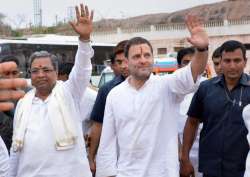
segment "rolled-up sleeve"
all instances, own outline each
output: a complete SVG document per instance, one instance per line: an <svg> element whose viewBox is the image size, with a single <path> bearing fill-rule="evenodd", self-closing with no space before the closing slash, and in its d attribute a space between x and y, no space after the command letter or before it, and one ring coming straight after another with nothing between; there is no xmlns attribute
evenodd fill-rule
<svg viewBox="0 0 250 177"><path fill-rule="evenodd" d="M117 172L117 137L115 127L115 121L112 109L112 103L111 105L112 99L108 95L105 110L103 126L102 131L99 148L97 153L96 162L96 177L101 177L116 176Z"/></svg>

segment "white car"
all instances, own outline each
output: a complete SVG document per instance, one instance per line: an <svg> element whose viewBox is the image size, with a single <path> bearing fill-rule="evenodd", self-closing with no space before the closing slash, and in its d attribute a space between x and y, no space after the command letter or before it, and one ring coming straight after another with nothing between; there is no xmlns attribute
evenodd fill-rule
<svg viewBox="0 0 250 177"><path fill-rule="evenodd" d="M98 84L98 88L102 87L104 84L112 80L114 77L115 76L113 71L109 66L107 67L102 71L100 79Z"/></svg>

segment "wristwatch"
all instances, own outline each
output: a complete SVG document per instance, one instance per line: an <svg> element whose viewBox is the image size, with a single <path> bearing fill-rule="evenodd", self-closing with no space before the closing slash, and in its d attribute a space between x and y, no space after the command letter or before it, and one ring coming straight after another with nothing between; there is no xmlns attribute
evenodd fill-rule
<svg viewBox="0 0 250 177"><path fill-rule="evenodd" d="M202 52L208 51L208 46L204 48L197 48L196 47L197 51Z"/></svg>

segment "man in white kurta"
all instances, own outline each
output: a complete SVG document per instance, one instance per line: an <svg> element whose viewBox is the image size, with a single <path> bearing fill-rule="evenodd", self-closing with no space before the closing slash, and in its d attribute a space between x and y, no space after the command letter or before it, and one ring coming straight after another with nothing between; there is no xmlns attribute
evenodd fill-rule
<svg viewBox="0 0 250 177"><path fill-rule="evenodd" d="M11 162L10 166L16 166L16 177L23 177L32 176L36 177L41 176L47 177L52 176L63 176L72 177L70 176L80 177L91 176L88 163L84 142L82 136L82 121L79 108L79 99L83 93L78 92L85 90L89 82L89 78L91 71L91 66L90 59L94 53L89 43L85 43L79 42L79 46L75 62L77 63L71 73L69 80L64 83L65 91L72 93L76 106L75 110L77 113L78 117L73 117L77 130L77 143L74 148L63 151L57 151L55 148L55 141L48 113L48 105L50 101L50 96L44 101L36 97L33 98L32 105L30 112L30 118L25 135L24 146L21 152L16 153L12 152ZM17 105L17 112L19 107Z"/></svg>
<svg viewBox="0 0 250 177"><path fill-rule="evenodd" d="M163 177L167 176L172 177L178 176L179 172L178 163L177 120L171 114L177 105L182 100L176 96L180 94L184 95L194 90L196 87L193 80L190 66L179 70L175 74L162 77L151 75L149 79L142 88L138 91L131 87L127 80L112 90L108 96L105 111L104 124L102 132L101 142L97 162L99 166L99 172L107 175L120 174L117 176L133 176L142 177L147 176L156 177ZM117 149L119 154L117 154Z"/></svg>
<svg viewBox="0 0 250 177"><path fill-rule="evenodd" d="M36 78L35 90L32 90L26 94L24 98L19 101L17 106L14 123L14 132L13 141L11 152L9 176L22 177L92 177L88 163L84 141L82 137L82 129L80 109L80 102L83 96L84 91L89 83L92 68L90 59L94 53L88 39L92 30L92 26L93 12L89 18L89 14L84 11L87 7L81 6L81 13L77 10L77 22L72 25L74 29L80 36L80 38L74 66L68 80L63 83L56 83L49 94L45 97L41 96L42 91L40 87L46 88L45 83L52 78L50 75L54 72L51 68L51 64L48 66L42 66L48 62L48 57L36 58L31 63L31 71L32 79ZM24 125L25 127L23 142L18 144L17 137L19 129ZM63 132L67 132L69 137L73 134L71 141L65 141L60 137ZM28 102L27 97L31 98L29 110L23 110L25 102ZM71 115L67 115L64 111L70 108ZM22 112L20 121L17 119L20 112ZM59 90L62 97L57 97ZM53 83L56 82L56 77L53 77ZM26 122L25 124L21 123L23 118ZM40 52L37 57L45 52ZM57 120L64 121L60 124ZM51 57L49 62L53 63ZM56 110L58 114L52 113ZM66 117L56 117L63 115ZM50 106L54 106L52 110ZM38 78L39 74L41 78Z"/></svg>
<svg viewBox="0 0 250 177"><path fill-rule="evenodd" d="M178 154L178 138L177 121L172 113L176 110L175 108L186 94L193 92L199 83L200 74L204 71L207 60L207 52L208 38L204 30L197 21L197 19L189 16L187 23L192 36L189 41L196 47L199 48L195 58L190 65L181 69L170 75L162 76L164 77L150 75L153 63L153 50L151 45L146 39L138 37L129 40L125 49L125 55L128 59L128 63L130 75L125 81L110 92L107 98L104 120L101 138L96 160L97 166L96 177L107 177L111 176L122 177L179 177Z"/></svg>

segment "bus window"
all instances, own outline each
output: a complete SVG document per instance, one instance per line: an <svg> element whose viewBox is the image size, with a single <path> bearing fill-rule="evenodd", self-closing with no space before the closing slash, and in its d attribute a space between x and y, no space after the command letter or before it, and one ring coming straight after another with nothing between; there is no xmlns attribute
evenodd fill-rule
<svg viewBox="0 0 250 177"><path fill-rule="evenodd" d="M78 43L78 37L74 36L67 36L49 35L46 37L31 38L19 40L10 40L0 39L0 58L6 55L13 55L17 57L20 61L20 65L23 66L22 71L26 74L28 63L28 61L31 54L36 51L45 50L57 56L58 56L59 62L73 62L76 54ZM92 46L95 52L92 59L93 69L93 74L100 75L101 73L100 67L94 67L97 66L104 65L103 61L107 60L115 45L116 44L100 43L91 43ZM18 56L22 56L23 60Z"/></svg>
<svg viewBox="0 0 250 177"><path fill-rule="evenodd" d="M0 47L0 55L9 55L10 52L11 54L11 50L9 45L5 45L1 44Z"/></svg>

